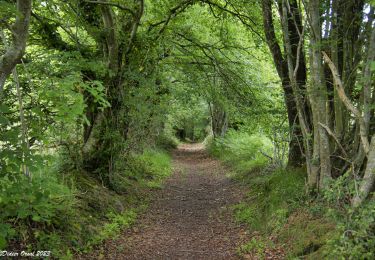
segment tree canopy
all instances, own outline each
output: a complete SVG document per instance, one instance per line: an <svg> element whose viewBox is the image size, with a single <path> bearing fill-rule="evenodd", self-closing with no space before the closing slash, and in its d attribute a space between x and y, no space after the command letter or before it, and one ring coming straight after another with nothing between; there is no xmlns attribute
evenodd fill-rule
<svg viewBox="0 0 375 260"><path fill-rule="evenodd" d="M134 154L141 154L151 148L166 146L174 140L198 142L211 138L218 143L242 134L256 136L265 141L254 145L259 160L265 160L276 167L302 168L305 174L308 195L319 196L332 188L332 183L346 175L354 189L348 196L346 203L355 209L373 197L375 178L375 51L374 1L356 1L344 0L277 0L159 0L72 0L62 1L0 0L0 186L0 206L7 210L0 216L0 248L5 247L7 240L11 239L16 221L36 214L9 207L12 202L5 199L17 193L15 186L19 181L37 198L48 195L41 191L35 195L32 186L33 180L43 175L54 175L63 195L69 185L61 172L88 173L110 190L120 193L132 188L122 185L125 179L131 179L135 176L126 176L125 169L137 169ZM39 217L32 217L31 221L39 222Z"/></svg>

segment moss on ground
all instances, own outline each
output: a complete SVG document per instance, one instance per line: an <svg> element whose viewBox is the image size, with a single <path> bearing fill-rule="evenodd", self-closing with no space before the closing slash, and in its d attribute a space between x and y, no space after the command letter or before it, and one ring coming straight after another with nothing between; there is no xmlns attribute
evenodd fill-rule
<svg viewBox="0 0 375 260"><path fill-rule="evenodd" d="M290 216L288 217L287 222L280 230L277 235L278 243L285 245L285 249L289 258L297 257L303 257L307 259L322 259L323 257L325 242L332 237L335 231L335 225L326 218L320 217L321 218L314 217L305 209L301 208L296 211Z"/></svg>

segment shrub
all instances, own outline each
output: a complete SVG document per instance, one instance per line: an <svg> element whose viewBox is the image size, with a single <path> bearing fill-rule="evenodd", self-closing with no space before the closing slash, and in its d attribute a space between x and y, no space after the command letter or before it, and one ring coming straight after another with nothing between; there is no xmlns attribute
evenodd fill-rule
<svg viewBox="0 0 375 260"><path fill-rule="evenodd" d="M129 153L124 160L116 162L116 168L117 168L112 181L112 188L116 191L121 193L125 192L128 193L129 189L136 190L140 186L155 187L159 186L163 178L167 177L171 172L171 160L170 156L166 151L158 149L149 149L144 150L142 153Z"/></svg>
<svg viewBox="0 0 375 260"><path fill-rule="evenodd" d="M328 241L328 245L326 249L326 256L332 259L373 259L375 251L375 200L370 200L357 210L349 212L348 216L342 218L337 225L337 235Z"/></svg>
<svg viewBox="0 0 375 260"><path fill-rule="evenodd" d="M109 218L109 222L105 224L100 232L92 237L89 242L88 244L90 245L94 245L98 244L106 239L111 238L113 238L119 235L120 231L131 226L134 222L137 216L137 211L133 209L130 209L120 214L112 212L109 212L107 215L108 220Z"/></svg>
<svg viewBox="0 0 375 260"><path fill-rule="evenodd" d="M137 195L138 190L158 186L164 178L171 173L171 161L168 154L160 150L149 149L139 154L131 154L128 159L118 163L122 165L126 162L126 168L116 173L117 186L128 189L125 196L124 193L119 193L104 187L97 176L80 170L59 173L55 164L53 168L46 167L41 170L35 170L31 181L24 175L9 174L0 178L0 249L41 250L50 250L53 257L61 259L71 259L73 254L78 252L87 251L105 239L117 235L122 229L130 226L134 221L138 212L144 209L147 197Z"/></svg>
<svg viewBox="0 0 375 260"><path fill-rule="evenodd" d="M34 240L41 241L45 240L50 242L55 241L54 249L58 249L59 239L49 239L53 236L56 229L63 230L70 225L73 220L73 209L75 202L74 194L67 186L60 184L55 175L51 174L35 174L31 180L30 180L23 175L11 180L8 175L0 179L0 208L2 209L0 213L0 248L4 249L7 245L7 241L12 241L16 240L24 244ZM37 249L46 250L45 245Z"/></svg>
<svg viewBox="0 0 375 260"><path fill-rule="evenodd" d="M226 163L234 168L234 170L241 174L245 174L253 171L262 169L269 163L269 159L263 154L268 154L272 149L272 145L269 139L260 135L254 135L244 132L229 131L225 137L206 141L209 153L222 160Z"/></svg>
<svg viewBox="0 0 375 260"><path fill-rule="evenodd" d="M352 198L355 193L355 182L350 174L346 174L331 182L330 188L325 191L323 198L323 202L328 210L327 214L331 219L337 223L337 229L336 236L329 240L325 251L327 257L331 258L354 259L372 259L374 254L375 242L375 201L373 197L368 200L360 207L356 209L353 209L350 204L350 198Z"/></svg>
<svg viewBox="0 0 375 260"><path fill-rule="evenodd" d="M168 134L165 133L161 134L157 137L156 142L157 147L159 147L166 150L171 150L177 148L179 141L173 134Z"/></svg>
<svg viewBox="0 0 375 260"><path fill-rule="evenodd" d="M138 180L144 179L149 180L158 180L164 177L169 175L171 172L171 160L169 155L165 152L160 150L151 149L147 149L140 154L131 154L126 161L125 170L124 174L127 177Z"/></svg>

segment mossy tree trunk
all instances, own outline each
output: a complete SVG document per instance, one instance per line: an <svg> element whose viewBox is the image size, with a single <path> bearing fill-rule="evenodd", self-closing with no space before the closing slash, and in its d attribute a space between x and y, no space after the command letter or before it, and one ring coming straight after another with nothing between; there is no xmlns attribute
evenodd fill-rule
<svg viewBox="0 0 375 260"><path fill-rule="evenodd" d="M108 2L95 2L85 1L81 4L85 7L89 6L92 11L100 9L99 16L92 12L92 16L94 21L87 19L88 26L93 23L101 24L101 34L96 37L97 45L101 47L103 60L107 65L108 72L103 80L110 106L100 110L93 99L87 99L87 114L90 121L88 126L85 127L84 136L85 143L83 149L83 159L84 167L92 170L101 169L108 173L106 181L111 184L111 177L115 167L114 163L119 155L126 140L127 136L127 128L125 96L126 88L131 87L131 83L123 79L125 72L128 68L128 61L137 32L138 26L144 10L144 4L143 0L138 0L133 10L124 7L120 8L119 12L113 12L113 6Z"/></svg>

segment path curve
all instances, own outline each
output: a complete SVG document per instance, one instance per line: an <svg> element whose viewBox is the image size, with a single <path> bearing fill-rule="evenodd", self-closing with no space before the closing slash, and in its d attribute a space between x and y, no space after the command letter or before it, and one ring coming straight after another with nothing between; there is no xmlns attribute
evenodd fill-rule
<svg viewBox="0 0 375 260"><path fill-rule="evenodd" d="M231 206L239 202L244 195L243 188L229 179L226 175L227 170L219 162L208 155L201 144L182 144L173 153L173 163L174 173L165 183L164 188L156 193L149 209L138 220L137 224L132 228L124 232L121 237L105 246L104 259L216 259L239 259L236 253L237 248L246 241L246 229L234 222L231 210Z"/></svg>

